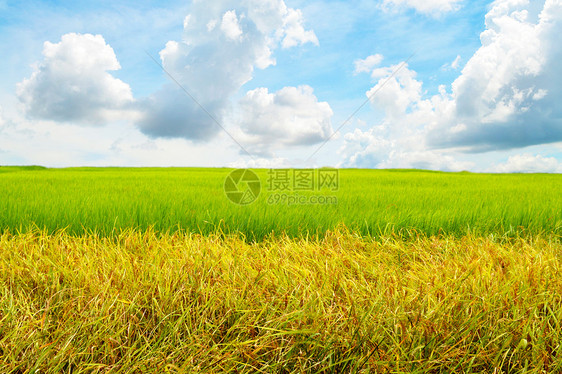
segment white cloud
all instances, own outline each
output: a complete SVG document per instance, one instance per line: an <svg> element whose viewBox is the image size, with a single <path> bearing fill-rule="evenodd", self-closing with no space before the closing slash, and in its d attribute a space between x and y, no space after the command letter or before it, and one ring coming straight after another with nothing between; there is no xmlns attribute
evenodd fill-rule
<svg viewBox="0 0 562 374"><path fill-rule="evenodd" d="M236 161L229 164L228 166L232 168L263 168L267 169L274 168L291 168L293 165L285 158L259 158L255 159L251 159L247 160L240 159Z"/></svg>
<svg viewBox="0 0 562 374"><path fill-rule="evenodd" d="M389 9L390 8L412 8L421 13L433 15L440 15L440 14L458 10L460 7L462 0L384 0L383 4L383 8Z"/></svg>
<svg viewBox="0 0 562 374"><path fill-rule="evenodd" d="M461 56L459 55L458 54L454 61L450 65L452 69L458 69L461 60Z"/></svg>
<svg viewBox="0 0 562 374"><path fill-rule="evenodd" d="M381 124L384 131L376 135L360 133L348 137L342 150L347 164L369 163L379 166L416 164L420 159L432 166L438 166L440 158L446 163L439 168L464 169L465 165L455 165L454 160L446 158L457 151L474 152L519 148L539 144L558 142L562 140L562 108L559 104L562 98L562 45L557 38L562 31L562 2L550 0L531 6L527 0L499 0L494 2L486 18L486 30L481 34L482 46L466 64L458 78L453 83L449 94L444 86L439 86L439 94L424 99L423 82L416 79L416 73L406 65L372 97L371 104L385 114ZM398 67L398 64L390 67L374 67L370 75L379 81L366 95L372 96ZM381 149L381 139L387 139L385 154L362 150L370 145ZM365 146L354 151L354 142Z"/></svg>
<svg viewBox="0 0 562 374"><path fill-rule="evenodd" d="M557 38L562 31L562 1L546 0L542 9L535 10L537 4L532 5L527 1L511 1L503 0L495 2L486 17L486 29L481 35L482 46L466 64L461 74L452 85L451 101L455 107L454 115L450 118L444 118L430 133L430 143L436 146L464 146L474 151L504 148L514 148L562 140L562 109L558 103L562 100L562 66L559 62L562 57L562 45ZM454 132L449 130L460 123L466 124L466 131Z"/></svg>
<svg viewBox="0 0 562 374"><path fill-rule="evenodd" d="M415 105L420 102L422 94L422 82L416 80L416 72L409 69L407 64L400 64L382 68L377 68L373 70L371 76L379 79L378 83L367 92L366 96L371 98L371 103L376 107L383 110L388 117L387 121L393 120L395 121L406 115L409 110L416 109ZM396 71L395 75L389 80L388 78Z"/></svg>
<svg viewBox="0 0 562 374"><path fill-rule="evenodd" d="M213 2L211 7L208 2L194 2L184 34L181 41L169 41L160 53L162 63L166 70L192 94L199 104L220 123L227 122L231 109L230 99L238 92L243 85L252 79L254 69L264 69L276 63L273 54L275 48L296 46L306 43L318 43L314 32L304 30L302 14L299 10L288 8L282 0L249 0L241 2L223 0ZM143 103L144 117L138 123L140 129L146 134L153 137L181 137L196 141L212 139L221 129L199 105L195 103L179 88L172 84L167 84Z"/></svg>
<svg viewBox="0 0 562 374"><path fill-rule="evenodd" d="M442 70L450 70L448 69L456 70L459 68L461 60L461 56L460 55L456 55L458 56L450 63L447 63L442 66Z"/></svg>
<svg viewBox="0 0 562 374"><path fill-rule="evenodd" d="M343 156L342 167L411 168L454 171L467 170L474 165L470 162L461 162L447 152L437 151L432 150L427 146L425 133L427 124L435 123L440 117L449 115L451 108L446 94L441 86L441 94L430 99L423 99L422 82L418 80L416 72L410 69L407 64L402 63L390 66L373 68L370 75L377 80L377 84L365 93L370 99L372 106L384 113L384 117L379 125L364 131L358 129L344 136L345 141L339 152Z"/></svg>
<svg viewBox="0 0 562 374"><path fill-rule="evenodd" d="M145 135L158 138L184 138L196 141L213 139L220 131L219 123L228 122L231 111L231 100L244 84L251 80L255 69L264 69L276 63L273 54L276 48L288 48L308 43L319 44L313 31L305 29L301 10L288 8L283 0L246 0L242 2L230 0L217 0L212 3L197 1L192 4L191 11L183 20L184 34L180 41L169 41L159 53L163 66L184 87L179 87L174 83L167 83L149 97L135 100L128 85L109 73L121 68L113 50L101 35L79 34L65 34L57 44L46 42L44 48L44 60L36 66L33 74L18 85L18 95L28 117L76 124L99 125L119 119L132 120ZM194 95L197 104L184 93L184 88Z"/></svg>
<svg viewBox="0 0 562 374"><path fill-rule="evenodd" d="M217 20L212 20L208 22L206 26L207 26L207 30L210 32L213 31L217 24Z"/></svg>
<svg viewBox="0 0 562 374"><path fill-rule="evenodd" d="M195 166L210 167L220 165L226 165L240 156L225 137L219 137L211 143L201 144L189 144L183 139L151 139L141 133L133 123L114 122L102 127L80 126L52 121L26 119L16 111L10 111L6 108L5 119L7 123L4 129L0 129L0 149L6 152L0 155L1 163L14 165L37 164L52 167L85 166Z"/></svg>
<svg viewBox="0 0 562 374"><path fill-rule="evenodd" d="M402 138L391 135L383 125L364 131L357 129L353 132L346 134L344 138L344 144L338 152L344 158L339 167L380 168L411 168L431 170L456 171L469 170L474 167L474 163L470 162L459 161L452 155L441 151L428 150L419 134L412 134Z"/></svg>
<svg viewBox="0 0 562 374"><path fill-rule="evenodd" d="M332 111L327 102L319 102L311 87L307 86L286 87L275 93L269 93L268 88L259 88L249 91L240 102L240 127L244 134L244 143L249 145L253 151L259 154L271 154L273 150L277 149L282 146L292 146L316 144L329 138L333 132L331 123Z"/></svg>
<svg viewBox="0 0 562 374"><path fill-rule="evenodd" d="M191 15L187 15L184 19L183 24L184 29L188 27L190 23L191 19Z"/></svg>
<svg viewBox="0 0 562 374"><path fill-rule="evenodd" d="M18 98L23 103L26 114L33 118L72 122L78 124L99 125L109 121L126 117L134 100L129 85L114 77L107 71L115 71L121 68L112 48L107 44L101 35L81 34L70 33L63 35L59 43L44 42L43 61L36 65L30 78L23 80L17 87Z"/></svg>
<svg viewBox="0 0 562 374"><path fill-rule="evenodd" d="M354 62L355 68L355 72L356 74L361 73L368 73L372 71L374 67L378 65L382 62L383 58L384 57L380 54L377 54L369 56L365 59L359 59Z"/></svg>
<svg viewBox="0 0 562 374"><path fill-rule="evenodd" d="M352 132L348 133L344 136L344 144L339 151L343 158L342 163L338 166L345 167L373 168L377 167L387 158L394 147L394 141L380 133L380 129L372 128L366 131L356 129Z"/></svg>
<svg viewBox="0 0 562 374"><path fill-rule="evenodd" d="M525 154L512 156L508 158L507 162L495 166L488 171L492 172L505 173L562 173L562 163L553 157L546 157L539 155Z"/></svg>
<svg viewBox="0 0 562 374"><path fill-rule="evenodd" d="M235 41L240 40L243 33L238 20L235 9L224 13L221 24L221 29L227 37L227 38Z"/></svg>
<svg viewBox="0 0 562 374"><path fill-rule="evenodd" d="M314 32L310 30L305 30L303 24L303 17L302 12L298 9L288 9L286 14L284 16L284 20L283 31L285 35L282 42L283 48L288 48L303 44L310 43L317 45L319 44L318 40Z"/></svg>

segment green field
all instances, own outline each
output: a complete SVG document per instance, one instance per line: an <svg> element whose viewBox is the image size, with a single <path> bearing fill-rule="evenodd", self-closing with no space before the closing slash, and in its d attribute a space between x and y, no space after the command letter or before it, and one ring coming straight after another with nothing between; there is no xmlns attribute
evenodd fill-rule
<svg viewBox="0 0 562 374"><path fill-rule="evenodd" d="M238 206L227 199L223 190L224 181L230 169L141 169L103 168L49 169L0 167L0 231L24 231L34 226L52 232L64 228L70 233L77 234L93 231L106 235L128 228L144 230L151 227L160 232L178 230L207 234L219 231L226 233L241 233L249 239L262 239L272 233L284 233L292 237L322 234L343 224L352 231L364 236L419 233L430 235L442 233L460 236L470 233L478 235L562 234L562 176L545 174L519 175L452 173L417 171L340 170L338 191L322 190L320 194L337 197L337 204L307 205L268 204L268 198L273 192L267 191L268 170L257 170L263 185L259 199L249 206Z"/></svg>
<svg viewBox="0 0 562 374"><path fill-rule="evenodd" d="M268 170L256 170L263 187L256 202L243 206L230 202L222 188L231 169L86 168L48 169L37 167L0 167L0 373L309 373L562 373L562 176L545 174L510 175L432 172L412 170L340 170L338 188L299 192L300 196L334 198L329 205L277 202L278 191L268 191Z"/></svg>

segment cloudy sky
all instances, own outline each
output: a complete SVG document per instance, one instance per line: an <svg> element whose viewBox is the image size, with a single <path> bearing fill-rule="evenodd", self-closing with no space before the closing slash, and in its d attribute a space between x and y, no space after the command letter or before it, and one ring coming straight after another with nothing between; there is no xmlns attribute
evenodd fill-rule
<svg viewBox="0 0 562 374"><path fill-rule="evenodd" d="M417 168L452 171L521 172L562 172L562 16L562 0L377 0L266 0L124 1L0 0L0 165L38 164L48 166L181 166L300 167L328 166L374 168Z"/></svg>

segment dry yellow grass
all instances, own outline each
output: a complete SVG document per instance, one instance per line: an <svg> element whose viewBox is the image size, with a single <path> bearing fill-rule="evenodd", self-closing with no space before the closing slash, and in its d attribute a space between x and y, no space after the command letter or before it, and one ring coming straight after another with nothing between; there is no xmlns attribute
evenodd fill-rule
<svg viewBox="0 0 562 374"><path fill-rule="evenodd" d="M487 372L556 372L562 370L562 246L559 239L525 237L521 239L420 237L406 241L391 237L366 240L342 229L319 239L293 239L275 236L258 243L248 243L239 238L220 235L157 234L151 231L128 231L111 238L89 235L75 237L62 232L52 235L36 232L0 236L0 373L165 372Z"/></svg>

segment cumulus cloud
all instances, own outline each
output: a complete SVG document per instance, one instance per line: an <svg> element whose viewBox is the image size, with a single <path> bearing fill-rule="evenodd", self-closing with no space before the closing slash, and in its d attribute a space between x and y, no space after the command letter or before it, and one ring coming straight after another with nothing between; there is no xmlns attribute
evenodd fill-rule
<svg viewBox="0 0 562 374"><path fill-rule="evenodd" d="M244 133L245 143L250 145L255 153L266 154L281 146L292 146L317 144L329 138L333 133L331 122L333 112L327 102L319 102L310 86L303 85L298 87L286 87L274 93L269 93L268 88L259 88L249 91L240 102L240 127Z"/></svg>
<svg viewBox="0 0 562 374"><path fill-rule="evenodd" d="M182 87L170 81L148 97L134 99L129 85L112 76L111 72L121 69L114 51L101 35L66 33L58 43L45 42L42 61L36 65L31 76L18 84L17 93L27 115L32 118L89 125L97 125L120 119L132 120L144 134L154 138L182 138L198 141L211 140L220 130L218 123L228 122L227 114L232 114L231 100L244 84L251 80L255 69L264 69L275 64L274 51L278 48L289 48L306 44L319 44L314 31L305 29L302 11L288 7L283 0L219 0L211 2L194 1L190 13L183 20L184 33L180 41L168 41L159 54L163 67ZM296 117L302 117L300 105L296 105ZM186 95L184 89L194 96L196 103ZM249 123L256 120L247 118Z"/></svg>
<svg viewBox="0 0 562 374"><path fill-rule="evenodd" d="M562 66L559 62L562 57L562 46L557 37L562 31L562 5L560 1L546 0L541 10L535 14L528 1L495 1L486 18L486 29L481 35L482 46L467 63L461 74L452 85L451 101L455 108L453 117L443 119L429 134L431 144L438 147L463 146L472 151L482 151L501 148L507 149L554 142L562 140L562 107L558 104L562 98ZM463 130L458 131L460 124Z"/></svg>
<svg viewBox="0 0 562 374"><path fill-rule="evenodd" d="M298 10L288 8L283 0L248 0L241 2L224 0L213 2L211 7L208 2L194 2L191 12L184 23L184 34L181 41L169 41L160 53L163 66L179 83L193 95L197 102L195 103L173 84L166 85L143 102L143 117L138 123L139 128L146 134L152 137L181 137L195 141L212 139L221 129L208 114L221 123L230 110L230 100L240 89L246 83L252 79L254 69L264 69L276 63L272 53L279 47L287 48L308 43L318 44L314 32L304 30L302 13ZM199 105L205 108L207 114Z"/></svg>
<svg viewBox="0 0 562 374"><path fill-rule="evenodd" d="M417 73L409 69L407 64L400 64L387 67L377 68L372 71L371 76L376 79L379 79L378 83L366 93L374 107L381 109L386 113L387 117L386 121L399 122L410 110L415 109L417 104L421 101L422 93L422 83L416 79ZM394 72L395 74L390 80L388 79Z"/></svg>
<svg viewBox="0 0 562 374"><path fill-rule="evenodd" d="M460 162L446 152L431 150L426 143L425 134L425 123L432 123L441 116L447 115L450 109L442 103L447 101L446 94L443 87L440 88L442 94L431 99L423 99L422 82L417 79L417 73L409 68L408 64L402 63L385 67L374 67L370 73L377 82L366 94L374 108L384 113L384 117L378 126L373 126L365 131L358 129L344 136L344 143L339 152L343 159L340 166L344 167L411 168L454 171L466 170L472 167L472 163ZM434 110L435 106L440 108L439 114Z"/></svg>
<svg viewBox="0 0 562 374"><path fill-rule="evenodd" d="M140 119L136 123L137 127L147 136L155 138L182 138L194 140L205 141L212 139L220 129L219 125L212 120L207 113L211 114L218 121L222 118L226 103L226 98L218 96L215 100L211 98L201 101L205 109L201 108L188 97L182 89L171 84L167 84L148 98L141 101L144 109Z"/></svg>
<svg viewBox="0 0 562 374"><path fill-rule="evenodd" d="M283 48L288 48L307 43L319 44L318 40L314 32L310 30L305 30L303 26L303 17L302 12L298 9L288 9L284 16L284 22L282 31L285 35L282 42Z"/></svg>
<svg viewBox="0 0 562 374"><path fill-rule="evenodd" d="M372 128L366 131L360 129L356 129L352 132L345 134L344 139L344 144L339 151L343 158L342 163L338 166L343 167L375 168L379 166L383 161L387 159L395 146L395 142L387 137L380 133L381 128Z"/></svg>
<svg viewBox="0 0 562 374"><path fill-rule="evenodd" d="M499 164L488 171L492 172L505 173L562 173L562 163L553 157L546 157L539 155L534 155L526 153L526 154L517 155L509 157L505 163Z"/></svg>
<svg viewBox="0 0 562 374"><path fill-rule="evenodd" d="M361 73L367 73L371 72L373 68L381 63L384 57L380 54L376 54L374 55L368 56L367 58L363 59L359 59L354 62L355 68L355 72L356 74Z"/></svg>
<svg viewBox="0 0 562 374"><path fill-rule="evenodd" d="M392 8L412 8L421 13L433 15L440 15L440 14L458 10L460 7L462 0L384 0L383 7L387 9Z"/></svg>
<svg viewBox="0 0 562 374"><path fill-rule="evenodd" d="M532 6L528 1L496 0L486 16L486 29L481 35L482 45L468 61L459 76L452 84L450 90L440 85L438 94L427 98L423 89L423 82L417 79L416 73L406 65L371 99L372 106L385 113L381 125L384 130L381 136L389 141L386 153L394 152L383 160L373 152L357 151L353 154L351 143L365 143L380 147L381 139L365 133L349 135L342 150L347 164L370 163L374 165L399 164L397 155L404 154L403 160L415 158L423 159L458 151L467 153L519 148L562 141L562 108L559 104L562 98L562 45L556 39L562 31L562 1L548 0ZM400 65L384 67L372 67L371 75L378 83L365 94L371 97ZM451 165L444 168L455 169L464 165ZM419 153L423 149L430 153ZM409 163L416 166L413 159Z"/></svg>
<svg viewBox="0 0 562 374"><path fill-rule="evenodd" d="M412 168L430 170L457 171L468 170L474 167L474 163L470 162L459 161L451 155L443 152L427 149L419 137L414 134L404 137L393 137L384 126L378 126L365 131L358 129L344 136L344 143L339 152L343 159L339 166L344 167L373 168Z"/></svg>
<svg viewBox="0 0 562 374"><path fill-rule="evenodd" d="M62 36L60 43L44 42L43 61L36 65L31 76L17 85L17 93L19 100L23 103L26 114L33 118L92 125L104 124L108 121L123 118L131 109L134 99L129 85L112 76L109 72L118 70L121 68L113 50L100 35L68 33Z"/></svg>
<svg viewBox="0 0 562 374"><path fill-rule="evenodd" d="M235 9L224 13L221 24L221 29L227 37L229 39L236 41L240 41L241 37L243 33L238 20Z"/></svg>

